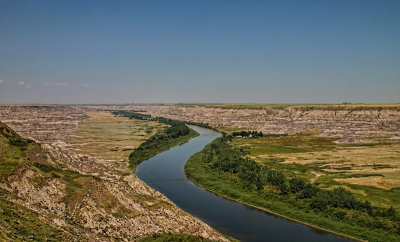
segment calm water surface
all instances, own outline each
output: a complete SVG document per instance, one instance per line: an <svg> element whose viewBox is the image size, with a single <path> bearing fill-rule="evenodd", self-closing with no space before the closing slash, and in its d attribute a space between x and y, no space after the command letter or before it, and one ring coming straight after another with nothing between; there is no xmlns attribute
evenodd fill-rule
<svg viewBox="0 0 400 242"><path fill-rule="evenodd" d="M242 241L348 241L341 237L318 231L309 227L286 220L226 199L209 192L204 189L197 186L188 179L184 172L184 165L191 156L200 151L209 143L216 138L220 136L220 134L211 130L194 126L190 126L201 135L186 143L159 154L150 159L143 162L136 168L136 175L150 186L165 195L178 206L187 212L199 218L220 232Z"/></svg>

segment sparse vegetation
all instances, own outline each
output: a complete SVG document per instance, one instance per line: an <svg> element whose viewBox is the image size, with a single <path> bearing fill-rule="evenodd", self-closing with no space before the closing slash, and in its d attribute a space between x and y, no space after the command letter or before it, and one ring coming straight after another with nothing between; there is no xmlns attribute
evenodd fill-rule
<svg viewBox="0 0 400 242"><path fill-rule="evenodd" d="M12 130L2 123L0 123L0 182L4 182L13 172L16 169L26 161L22 158L24 153L29 149L35 147L36 144L32 141L22 138Z"/></svg>
<svg viewBox="0 0 400 242"><path fill-rule="evenodd" d="M38 219L38 214L18 204L9 201L8 197L13 196L8 192L0 188L0 240L3 241L66 241L71 235L60 229L50 225Z"/></svg>
<svg viewBox="0 0 400 242"><path fill-rule="evenodd" d="M139 241L142 242L185 242L187 241L192 242L209 242L213 241L197 236L185 234L166 233L163 233L159 234L154 234L144 238Z"/></svg>
<svg viewBox="0 0 400 242"><path fill-rule="evenodd" d="M0 240L5 241L53 241L68 240L68 237L73 237L71 234L42 221L38 217L36 213L26 208L11 201L16 195L0 188ZM36 153L41 150L38 145L34 142L21 137L5 125L0 122L0 182L6 182L9 176L15 173L18 169L22 169L31 167L35 167L40 170L41 175L35 176L36 183L40 184L47 176L46 173L59 172L63 172L62 170L45 163L38 163L37 161L42 158L40 153ZM33 157L29 157L33 153L37 154ZM79 236L73 236L76 238Z"/></svg>
<svg viewBox="0 0 400 242"><path fill-rule="evenodd" d="M52 117L53 113L48 113L45 108L43 113L36 114L41 120L39 124L26 122L23 128L15 128L22 134L33 137L47 145L45 150L34 142L22 138L5 125L0 122L1 132L6 131L7 135L0 134L0 151L1 185L12 191L4 198L11 203L16 202L51 228L61 229L66 237L55 236L57 241L75 240L84 242L88 235L91 240L119 240L124 239L133 240L147 233L151 233L178 229L187 233L194 231L205 232L213 238L221 238L219 234L187 214L182 212L173 204L159 197L158 193L148 187L127 169L127 163L117 159L127 153L126 159L133 150L131 141L142 142L169 125L153 121L131 120L121 117L115 117L109 113L102 112L90 113L88 120L80 120L75 130L63 130L60 141L69 133L76 142L71 147L69 142L52 143L47 137L54 132L54 124L58 124L59 119ZM29 238L23 230L19 235L19 227L13 232L11 227L3 227L4 223L0 219L0 240L23 240L46 241L41 236L33 236L29 230L35 226L28 219L21 230L27 227ZM141 228L131 228L126 225L143 221L143 214L146 231ZM173 136L180 133L170 129L168 135ZM5 205L0 202L0 214ZM163 217L168 217L169 221L165 224ZM124 137L118 137L119 132L123 132ZM52 237L46 238L51 241Z"/></svg>
<svg viewBox="0 0 400 242"><path fill-rule="evenodd" d="M69 223L76 224L80 223L82 218L75 211L77 206L82 206L85 196L90 196L96 201L97 205L105 209L106 213L119 218L132 217L136 216L140 213L135 210L127 208L123 205L109 192L104 183L100 178L94 176L82 174L74 171L68 170L58 165L48 163L47 153L36 143L22 138L4 124L0 123L1 127L0 142L1 157L0 162L1 167L9 167L6 173L2 171L1 181L7 183L8 176L27 170L31 170L33 174L31 178L32 183L38 190L42 186L46 186L48 181L55 179L64 185L63 196L62 201L65 205L71 218L68 218ZM87 240L79 235L72 235L38 219L38 215L23 206L17 205L10 201L10 198L16 199L16 194L0 190L0 216L5 217L0 220L1 235L4 240L60 241L68 240L67 236L83 241ZM13 140L21 140L18 144L10 142Z"/></svg>

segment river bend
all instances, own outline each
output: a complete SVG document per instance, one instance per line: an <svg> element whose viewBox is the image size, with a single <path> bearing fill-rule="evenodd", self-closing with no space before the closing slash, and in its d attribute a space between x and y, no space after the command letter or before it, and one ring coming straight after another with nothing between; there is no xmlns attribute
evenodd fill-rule
<svg viewBox="0 0 400 242"><path fill-rule="evenodd" d="M201 135L183 144L161 153L139 164L136 169L136 175L150 186L163 194L171 200L182 209L202 220L220 232L242 241L342 241L347 241L346 239L332 234L322 232L288 220L268 214L259 210L246 206L240 203L225 199L210 192L196 185L187 178L184 171L184 167L187 161L191 156L200 151L209 143L222 134L208 129L195 126L189 126Z"/></svg>

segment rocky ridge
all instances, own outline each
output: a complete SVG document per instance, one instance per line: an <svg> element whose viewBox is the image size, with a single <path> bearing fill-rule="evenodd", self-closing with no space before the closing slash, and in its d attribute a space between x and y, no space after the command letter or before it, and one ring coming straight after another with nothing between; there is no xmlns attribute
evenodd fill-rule
<svg viewBox="0 0 400 242"><path fill-rule="evenodd" d="M202 105L122 105L118 106L95 107L100 108L134 110L141 110L145 111L151 115L196 122L208 123L214 126L229 126L260 131L273 134L294 133L312 130L319 132L321 136L330 137L338 137L342 143L350 143L361 142L363 138L369 137L382 136L390 137L394 139L400 139L400 105L394 106L364 106L350 105L282 106L272 105L253 108L210 107Z"/></svg>

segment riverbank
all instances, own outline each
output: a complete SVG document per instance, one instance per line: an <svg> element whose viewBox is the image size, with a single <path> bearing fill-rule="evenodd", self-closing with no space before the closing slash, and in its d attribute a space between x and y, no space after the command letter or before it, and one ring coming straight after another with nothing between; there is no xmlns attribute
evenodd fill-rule
<svg viewBox="0 0 400 242"><path fill-rule="evenodd" d="M156 141L151 141L147 143L140 150L140 148L131 153L129 157L130 167L133 169L142 162L156 155L172 148L176 146L184 143L199 135L196 131L190 129L189 133L185 135L174 138L162 140L162 142ZM155 135L163 134L165 131L161 131Z"/></svg>
<svg viewBox="0 0 400 242"><path fill-rule="evenodd" d="M386 230L377 228L372 228L361 223L367 219L371 219L378 222L388 222L391 220L386 220L378 216L373 218L358 210L348 210L331 208L327 211L314 210L309 207L309 199L299 199L298 196L289 195L281 195L279 191L273 186L265 186L259 191L254 184L258 182L257 178L250 184L242 179L247 175L234 173L244 168L236 168L231 164L224 168L226 171L216 168L215 160L218 159L214 154L221 154L225 152L221 150L211 150L217 145L215 141L200 152L190 158L185 167L185 171L188 177L196 184L214 193L223 197L252 207L280 217L326 232L338 235L355 240L368 240L372 241L393 240L397 240L399 236ZM257 171L251 175L246 177L257 177ZM224 153L234 153L232 150ZM358 216L356 220L353 216ZM233 160L227 158L225 160Z"/></svg>
<svg viewBox="0 0 400 242"><path fill-rule="evenodd" d="M301 224L311 228L322 232L329 233L335 235L352 240L357 241L367 241L365 240L361 240L352 236L350 236L330 230L317 226L301 221L297 219L292 218L276 212L274 212L265 208L257 206L254 205L228 196L211 189L204 186L198 183L191 179L195 184L208 191L214 194L229 200L240 203L247 206L267 213L274 216L286 219L287 220Z"/></svg>
<svg viewBox="0 0 400 242"><path fill-rule="evenodd" d="M219 133L206 129L195 127L193 128L201 135L182 145L173 148L149 159L139 165L136 170L136 175L150 186L156 189L185 211L202 220L217 230L224 234L239 240L248 241L263 241L267 238L272 241L288 241L300 238L303 241L346 241L345 239L328 233L318 232L303 225L273 216L262 211L245 206L240 203L215 195L193 184L187 177L184 172L184 167L188 159L195 154L200 151L208 144L221 135ZM291 233L286 233L286 231L291 231Z"/></svg>

